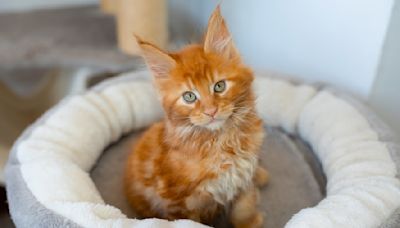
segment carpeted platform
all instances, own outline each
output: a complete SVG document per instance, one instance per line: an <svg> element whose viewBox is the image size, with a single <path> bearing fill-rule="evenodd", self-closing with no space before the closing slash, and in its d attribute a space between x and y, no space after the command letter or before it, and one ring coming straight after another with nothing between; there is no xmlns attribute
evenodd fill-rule
<svg viewBox="0 0 400 228"><path fill-rule="evenodd" d="M54 67L59 66L82 66L87 67L89 66L108 69L133 68L138 60L138 58L133 57L122 54L117 48L116 44L115 27L114 18L100 12L97 6L85 7L61 9L43 10L31 12L11 13L0 14L0 69L5 68L13 68L22 65L42 65Z"/></svg>

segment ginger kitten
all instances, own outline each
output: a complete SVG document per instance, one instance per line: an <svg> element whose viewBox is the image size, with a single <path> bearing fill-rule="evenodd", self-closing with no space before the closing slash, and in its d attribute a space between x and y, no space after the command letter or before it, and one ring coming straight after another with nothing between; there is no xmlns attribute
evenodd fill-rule
<svg viewBox="0 0 400 228"><path fill-rule="evenodd" d="M235 227L261 227L263 222L262 214L256 209L257 193L256 185L260 186L266 184L268 177L267 171L258 166L258 153L264 137L263 123L257 115L254 108L255 98L252 89L253 76L251 70L242 63L218 6L210 18L203 45L191 45L176 53L167 53L149 43L138 40L144 58L154 77L155 85L161 95L162 103L166 116L164 121L154 124L145 132L128 159L125 174L125 191L129 202L139 216L143 218L157 217L170 220L181 219L190 219L207 224L211 223L219 214L228 212L232 223Z"/></svg>

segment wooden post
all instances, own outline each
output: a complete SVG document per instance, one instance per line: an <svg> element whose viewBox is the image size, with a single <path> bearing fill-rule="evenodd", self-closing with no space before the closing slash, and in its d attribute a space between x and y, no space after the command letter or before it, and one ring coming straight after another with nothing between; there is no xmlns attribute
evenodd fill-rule
<svg viewBox="0 0 400 228"><path fill-rule="evenodd" d="M112 15L116 14L117 10L118 2L120 0L101 0L100 5L102 11L108 14L112 14Z"/></svg>
<svg viewBox="0 0 400 228"><path fill-rule="evenodd" d="M125 53L135 55L139 54L139 48L135 41L134 34L144 40L152 43L162 48L166 48L168 41L167 5L166 0L119 0L119 3L117 12L117 25L118 47Z"/></svg>

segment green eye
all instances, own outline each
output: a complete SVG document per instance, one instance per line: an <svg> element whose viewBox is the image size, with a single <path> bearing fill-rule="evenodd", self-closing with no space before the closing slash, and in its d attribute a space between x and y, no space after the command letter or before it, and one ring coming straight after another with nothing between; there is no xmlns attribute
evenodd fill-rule
<svg viewBox="0 0 400 228"><path fill-rule="evenodd" d="M196 99L196 95L192 92L189 91L185 92L184 92L182 96L185 101L186 102L190 104L191 103L195 102L197 98Z"/></svg>
<svg viewBox="0 0 400 228"><path fill-rule="evenodd" d="M214 87L214 91L218 93L220 93L224 91L226 87L226 85L225 81L220 81L216 83Z"/></svg>

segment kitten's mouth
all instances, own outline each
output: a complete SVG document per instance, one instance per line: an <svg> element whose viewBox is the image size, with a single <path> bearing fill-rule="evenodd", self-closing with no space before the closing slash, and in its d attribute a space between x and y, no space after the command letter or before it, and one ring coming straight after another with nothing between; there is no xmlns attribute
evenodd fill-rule
<svg viewBox="0 0 400 228"><path fill-rule="evenodd" d="M191 123L196 126L204 128L212 131L217 130L223 127L230 117L231 117L232 113L221 113L213 117L207 116L202 116L202 119L195 119L191 120Z"/></svg>
<svg viewBox="0 0 400 228"><path fill-rule="evenodd" d="M203 125L205 127L209 129L210 130L217 130L223 127L227 120L231 118L233 114L234 113L222 113L214 117L210 118L209 122Z"/></svg>

